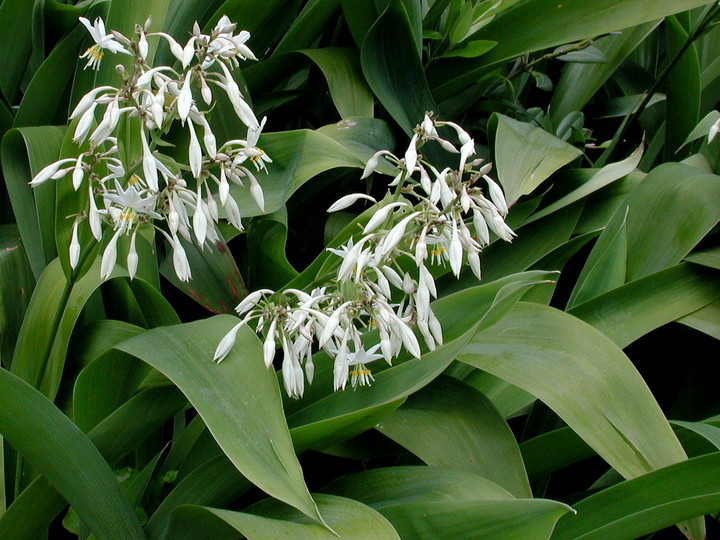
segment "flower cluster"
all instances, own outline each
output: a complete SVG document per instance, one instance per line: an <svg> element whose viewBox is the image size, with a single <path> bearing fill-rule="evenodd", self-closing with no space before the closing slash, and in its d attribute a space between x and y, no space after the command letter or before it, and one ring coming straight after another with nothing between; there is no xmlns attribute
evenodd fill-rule
<svg viewBox="0 0 720 540"><path fill-rule="evenodd" d="M215 225L222 213L238 229L242 228L239 206L230 191L230 184L248 185L250 194L261 211L264 206L263 192L256 175L271 160L257 145L265 120L259 121L246 101L231 73L241 60L256 59L246 43L250 36L245 30L235 34L236 25L223 16L209 34L202 34L196 22L192 35L183 47L165 32L148 33L150 19L143 27L137 26L132 40L116 32L106 34L104 23L99 17L93 24L81 17L95 43L80 57L89 59L85 67L98 68L105 51L130 55L133 59L131 68L117 67L123 81L119 87L101 86L92 90L82 98L69 118L76 121L73 139L84 150L77 158L62 159L42 169L29 184L35 186L71 173L74 190L86 189L89 195L86 210L75 218L70 248L70 264L74 268L81 258L77 227L87 219L94 238L102 239L102 223L108 223L115 231L103 254L101 273L107 279L115 265L119 235L131 235L127 266L130 276L134 276L138 264L135 239L139 226L150 224L164 235L172 248L175 271L180 280L188 281L192 275L179 236L202 247L206 241L214 242L219 238ZM219 147L208 120L217 89L226 94L237 116L247 127L247 138L228 141ZM188 164L181 164L158 149L169 145L161 139L177 120L188 131ZM149 39L164 39L181 67L148 65ZM122 123L138 128L129 136L142 151L127 163L120 159L117 134ZM131 140L124 140L125 147L131 146ZM99 111L102 119L95 123Z"/></svg>
<svg viewBox="0 0 720 540"><path fill-rule="evenodd" d="M270 290L256 291L243 300L235 309L242 318L218 345L214 360L221 361L231 351L238 329L253 323L257 332L264 335L264 360L268 367L272 364L277 343L283 348L282 372L285 389L292 398L303 395L305 377L311 383L315 367L312 362L313 344L324 348L334 360L334 388L343 390L350 379L353 387L370 384L374 379L366 364L381 358L390 363L404 349L418 359L421 355L421 346L414 330L419 332L426 347L431 351L443 343L442 328L430 305L431 298L438 297L433 272L447 266L458 277L466 261L479 280L481 275L479 253L490 241L490 232L509 242L515 234L503 221L508 209L501 187L488 176L492 166L481 159L470 160L475 153L474 140L459 126L451 122L438 122L429 115L417 127L403 158L386 151L377 152L367 163L362 178L369 176L383 158L396 165L397 173L390 185L395 191L380 202L365 194L349 195L338 200L328 211L342 210L362 199L371 200L378 207L360 233L338 249L328 249L336 257L335 270L327 281L309 293L293 289L276 293ZM444 150L459 155L459 168L437 170L419 151L428 142L438 143ZM456 133L461 149L438 135L438 128L448 127ZM370 329L377 331L377 343L368 348L361 337Z"/></svg>

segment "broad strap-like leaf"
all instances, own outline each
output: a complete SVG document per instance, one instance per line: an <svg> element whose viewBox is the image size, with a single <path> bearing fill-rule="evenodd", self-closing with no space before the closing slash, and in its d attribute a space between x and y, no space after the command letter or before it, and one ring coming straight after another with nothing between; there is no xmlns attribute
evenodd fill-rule
<svg viewBox="0 0 720 540"><path fill-rule="evenodd" d="M114 474L95 446L79 429L39 392L8 371L0 369L0 389L5 401L0 410L0 433L29 461L42 473L73 507L96 535L100 538L124 540L145 538L138 521L126 498L122 493Z"/></svg>
<svg viewBox="0 0 720 540"><path fill-rule="evenodd" d="M141 359L160 371L176 384L196 409L220 446L237 468L252 482L265 492L297 508L310 517L322 523L321 517L306 487L283 414L282 403L275 373L264 366L262 344L255 334L246 327L238 333L235 345L229 356L219 365L212 362L213 352L224 335L237 323L237 319L229 316L220 316L198 322L154 329L119 344L117 348Z"/></svg>
<svg viewBox="0 0 720 540"><path fill-rule="evenodd" d="M638 538L692 517L715 512L720 505L720 453L713 453L670 466L608 488L575 504L577 515L567 515L560 521L552 539L557 540L603 540L613 538Z"/></svg>
<svg viewBox="0 0 720 540"><path fill-rule="evenodd" d="M290 538L313 540L332 540L338 538L353 540L362 540L370 538L380 540L399 540L400 538L392 526L381 514L357 501L326 494L315 494L315 498L322 513L335 533L317 524L309 522L302 514L273 500L262 501L250 508L250 513L192 506L183 506L174 511L170 526L168 537L176 539L213 538L234 538L238 532L249 540L278 540Z"/></svg>

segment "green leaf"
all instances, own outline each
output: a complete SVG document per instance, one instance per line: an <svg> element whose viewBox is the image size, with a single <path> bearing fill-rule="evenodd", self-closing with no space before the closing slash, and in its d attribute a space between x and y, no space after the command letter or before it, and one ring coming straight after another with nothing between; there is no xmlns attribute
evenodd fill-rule
<svg viewBox="0 0 720 540"><path fill-rule="evenodd" d="M93 293L102 283L99 274L100 259L98 257L88 273L74 285L69 284L57 259L47 266L36 286L18 340L11 370L24 380L40 387L45 395L54 397L60 385L70 338L83 308ZM158 291L136 278L132 286L139 297L147 301L144 307L145 315L152 325L153 320L158 324L166 324L178 321L176 315ZM111 277L125 276L125 271L116 267Z"/></svg>
<svg viewBox="0 0 720 540"><path fill-rule="evenodd" d="M408 15L402 3L398 0L392 0L386 9L367 33L361 48L361 64L367 82L379 100L402 129L409 135L417 124L421 122L426 112L436 110L434 102L429 90Z"/></svg>
<svg viewBox="0 0 720 540"><path fill-rule="evenodd" d="M448 98L476 81L488 67L510 60L532 52L586 39L651 22L669 15L707 4L706 0L656 0L650 5L644 0L626 0L620 3L615 0L578 0L560 3L552 0L529 0L522 2L513 2L490 22L473 35L472 39L484 39L499 42L496 47L478 59L452 59L439 62L428 76L436 98L440 100Z"/></svg>
<svg viewBox="0 0 720 540"><path fill-rule="evenodd" d="M717 339L720 339L720 301L716 301L701 309L678 320L680 322L690 327L705 333Z"/></svg>
<svg viewBox="0 0 720 540"><path fill-rule="evenodd" d="M205 505L216 507L224 507L230 504L252 485L249 481L245 479L225 455L222 454L209 460L192 471L164 498L145 526L145 530L150 538L168 538L167 531L174 509L184 504Z"/></svg>
<svg viewBox="0 0 720 540"><path fill-rule="evenodd" d="M503 418L510 418L521 414L528 406L534 402L536 398L524 390L484 371L480 370L474 370L461 380L464 383L478 390L488 399L499 412Z"/></svg>
<svg viewBox="0 0 720 540"><path fill-rule="evenodd" d="M596 455L591 447L569 427L564 427L543 434L524 441L519 445L529 478L532 481L542 478L555 471L589 457Z"/></svg>
<svg viewBox="0 0 720 540"><path fill-rule="evenodd" d="M593 64L603 64L607 62L607 58L602 50L592 45L581 50L576 51L572 51L557 57L557 59L566 62Z"/></svg>
<svg viewBox="0 0 720 540"><path fill-rule="evenodd" d="M248 272L250 282L253 290L264 288L279 290L287 283L298 276L298 272L290 264L285 253L287 238L287 211L281 211L254 219L248 228L247 234L249 267Z"/></svg>
<svg viewBox="0 0 720 540"><path fill-rule="evenodd" d="M582 539L637 538L695 516L716 512L720 504L720 453L714 453L689 460L613 486L575 504L576 516L568 515L559 522L553 539ZM686 529L682 529L686 535L691 533Z"/></svg>
<svg viewBox="0 0 720 540"><path fill-rule="evenodd" d="M205 24L216 11L223 0L186 0L182 2L169 2L162 30L181 42L188 37L188 32L196 20L202 29ZM172 55L166 42L162 39L156 53L155 65L171 65L177 60Z"/></svg>
<svg viewBox="0 0 720 540"><path fill-rule="evenodd" d="M176 275L169 246L165 258L159 267L163 276L179 289L210 311L214 313L232 313L234 307L249 293L235 260L226 242L221 238L213 243L207 241L201 250L195 242L189 242L179 237L187 256L192 273L192 278L187 282L180 281Z"/></svg>
<svg viewBox="0 0 720 540"><path fill-rule="evenodd" d="M612 466L625 477L635 477L655 469L686 459L685 454L649 389L630 361L615 344L597 330L570 315L543 305L518 303L513 311L492 327L477 334L459 356L459 360L498 376L536 396L552 409Z"/></svg>
<svg viewBox="0 0 720 540"><path fill-rule="evenodd" d="M475 58L484 54L496 46L498 42L487 40L471 40L453 49L439 57L440 58L462 57L465 58Z"/></svg>
<svg viewBox="0 0 720 540"><path fill-rule="evenodd" d="M666 122L664 154L666 161L675 160L686 155L677 156L684 140L698 123L701 103L701 74L697 48L693 42L687 48L666 78ZM671 58L684 47L689 37L687 32L680 23L677 17L666 17L665 27L667 43L667 54Z"/></svg>
<svg viewBox="0 0 720 540"><path fill-rule="evenodd" d="M564 504L554 501L539 499L515 499L515 500L481 501L414 502L383 507L379 510L393 525L402 538L410 538L420 540L443 538L478 538L489 539L530 538L540 540L549 539L557 520L572 509Z"/></svg>
<svg viewBox="0 0 720 540"><path fill-rule="evenodd" d="M582 154L580 150L550 134L540 128L496 113L498 126L495 136L495 156L498 178L502 185L509 205L514 203L522 195L529 194L553 173Z"/></svg>
<svg viewBox="0 0 720 540"><path fill-rule="evenodd" d="M672 426L679 426L685 429L693 432L701 436L713 445L716 449L720 450L720 427L718 427L709 423L700 422L671 421Z"/></svg>
<svg viewBox="0 0 720 540"><path fill-rule="evenodd" d="M429 502L513 499L512 495L500 486L485 478L472 473L435 467L417 466L401 466L366 470L358 473L342 477L325 486L322 491L357 500L376 509L395 504L411 502Z"/></svg>
<svg viewBox="0 0 720 540"><path fill-rule="evenodd" d="M16 103L21 91L20 86L32 53L32 35L31 31L34 0L4 0L0 6L0 18L5 26L5 31L0 34L0 63L4 67L0 72L0 90L10 103Z"/></svg>
<svg viewBox="0 0 720 540"><path fill-rule="evenodd" d="M13 129L7 132L3 138L0 153L4 178L18 226L29 261L37 280L43 269L56 255L54 227L55 227L55 184L51 180L34 189L27 184L42 168L57 160L64 133L64 128L44 126Z"/></svg>
<svg viewBox="0 0 720 540"><path fill-rule="evenodd" d="M65 125L69 113L67 106L70 94L70 86L72 82L80 44L87 32L84 26L78 24L75 29L53 48L49 55L41 65L30 82L25 92L16 115L14 127L54 125Z"/></svg>
<svg viewBox="0 0 720 540"><path fill-rule="evenodd" d="M720 119L720 112L713 110L706 115L695 127L689 134L683 143L682 147L697 139L707 137L712 126L714 124Z"/></svg>
<svg viewBox="0 0 720 540"><path fill-rule="evenodd" d="M567 307L570 308L623 285L626 281L626 272L628 253L627 223L625 220L615 231L615 235L602 245L602 251L598 251L592 267L585 266L585 278L581 283L579 279L568 301Z"/></svg>
<svg viewBox="0 0 720 540"><path fill-rule="evenodd" d="M635 340L653 330L699 310L720 298L720 284L717 273L695 265L683 263L655 273L612 290L573 307L570 313L595 327L612 340L620 347L624 348Z"/></svg>
<svg viewBox="0 0 720 540"><path fill-rule="evenodd" d="M236 318L222 316L187 324L151 330L122 343L117 348L141 359L159 370L175 383L195 407L222 449L235 465L249 480L269 494L294 506L310 517L323 522L305 484L300 466L297 461L282 410L280 394L274 373L264 367L262 345L257 337L246 327L238 333L234 349L219 366L212 363L213 352L224 335L237 322ZM238 440L247 441L242 445L237 445Z"/></svg>
<svg viewBox="0 0 720 540"><path fill-rule="evenodd" d="M98 451L82 432L41 394L18 378L5 370L0 370L0 387L6 402L0 410L0 433L56 487L98 537L110 539L145 538L135 515L121 491L114 475Z"/></svg>
<svg viewBox="0 0 720 540"><path fill-rule="evenodd" d="M643 148L641 146L625 159L615 163L608 164L600 169L590 178L578 188L535 213L524 222L525 225L541 218L582 199L601 189L615 181L621 179L629 174L638 166L643 154Z"/></svg>
<svg viewBox="0 0 720 540"><path fill-rule="evenodd" d="M340 0L309 0L304 6L285 33L275 49L272 55L308 48L314 45L319 37L333 24L333 18L340 9Z"/></svg>
<svg viewBox="0 0 720 540"><path fill-rule="evenodd" d="M0 225L0 274L3 278L0 282L0 366L9 367L14 351L16 342L35 283L16 225Z"/></svg>
<svg viewBox="0 0 720 540"><path fill-rule="evenodd" d="M448 377L440 377L424 388L410 396L404 405L379 423L376 429L409 450L431 466L473 472L498 484L517 497L531 497L528 480L516 441L509 427L492 404L483 394L469 386Z"/></svg>
<svg viewBox="0 0 720 540"><path fill-rule="evenodd" d="M279 37L283 36L297 15L298 7L301 2L297 0L268 0L261 2L253 0L227 0L218 9L205 26L206 33L212 29L223 15L227 15L231 20L239 23L242 28L250 32L252 36L249 46L255 53L267 50Z"/></svg>
<svg viewBox="0 0 720 540"><path fill-rule="evenodd" d="M627 243L627 258L625 282L630 282L678 263L712 228L720 219L720 183L718 177L695 168L675 163L668 163L654 169L638 184L617 209L598 240L581 273L575 290L585 287L584 282L589 279L588 274L598 265L622 228L626 227ZM595 293L605 292L606 288Z"/></svg>
<svg viewBox="0 0 720 540"><path fill-rule="evenodd" d="M159 429L170 418L186 405L185 397L173 387L164 387L143 391L122 406L90 432L87 436L104 458L110 463L114 463L136 447ZM67 502L48 481L45 477L41 476L34 480L14 501L8 509L0 518L0 540L33 540L43 533L54 519L66 507Z"/></svg>
<svg viewBox="0 0 720 540"><path fill-rule="evenodd" d="M372 117L374 108L374 97L362 74L359 54L357 49L335 47L318 49L309 49L298 51L310 58L321 70L327 81L330 94L341 118L360 116Z"/></svg>
<svg viewBox="0 0 720 540"><path fill-rule="evenodd" d="M316 494L314 496L323 515L336 535L320 525L310 522L298 512L271 500L263 501L250 508L253 513L244 513L218 509L189 506L181 507L174 511L169 534L171 538L191 540L200 536L209 539L235 538L238 532L249 540L277 540L289 538L299 538L311 540L320 539L332 540L338 538L360 540L370 538L386 540L400 539L389 522L374 510L356 501L326 494Z"/></svg>
<svg viewBox="0 0 720 540"><path fill-rule="evenodd" d="M73 420L84 432L88 432L130 398L135 392L149 370L145 364L124 353L111 350L102 355L81 371L76 380L73 393ZM113 324L104 324L98 328L107 334L111 333L115 338L109 347L142 332L141 328L116 321L106 321ZM87 338L92 339L91 333Z"/></svg>

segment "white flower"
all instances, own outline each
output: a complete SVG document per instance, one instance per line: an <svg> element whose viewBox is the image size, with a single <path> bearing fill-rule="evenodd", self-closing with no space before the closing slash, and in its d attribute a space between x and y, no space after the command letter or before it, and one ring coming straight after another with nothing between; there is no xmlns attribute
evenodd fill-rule
<svg viewBox="0 0 720 540"><path fill-rule="evenodd" d="M379 163L379 158L384 155L388 155L393 157L397 162L398 160L390 151L382 150L374 154L369 160L368 160L363 172L361 179L364 179L370 175L377 167Z"/></svg>
<svg viewBox="0 0 720 540"><path fill-rule="evenodd" d="M715 122L714 122L709 131L708 138L708 143L712 142L715 137L720 130L720 119L719 119Z"/></svg>
<svg viewBox="0 0 720 540"><path fill-rule="evenodd" d="M72 162L76 161L76 158L67 158L55 162L45 167L31 180L29 184L31 187L35 187L54 177L59 170L62 165ZM65 174L68 172L66 170Z"/></svg>
<svg viewBox="0 0 720 540"><path fill-rule="evenodd" d="M96 45L91 46L80 58L89 58L85 68L90 67L97 70L104 54L103 49L109 50L113 53L118 53L131 54L110 34L106 34L104 23L100 17L96 18L93 26L85 17L79 17L80 22L87 28Z"/></svg>
<svg viewBox="0 0 720 540"><path fill-rule="evenodd" d="M243 321L237 324L222 338L217 347L212 360L219 363L224 360L231 350L235 342L238 330L246 323Z"/></svg>
<svg viewBox="0 0 720 540"><path fill-rule="evenodd" d="M208 224L207 216L204 209L204 204L199 194L198 194L196 207L193 216L193 229L199 245L201 249L207 236Z"/></svg>
<svg viewBox="0 0 720 540"><path fill-rule="evenodd" d="M508 212L508 209L505 197L501 189L497 183L492 180L489 176L486 175L482 177L487 183L488 185L490 197L492 201L498 209L501 214L505 216Z"/></svg>
<svg viewBox="0 0 720 540"><path fill-rule="evenodd" d="M343 197L339 199L332 205L328 208L327 212L330 213L345 209L353 205L357 201L361 199L371 200L374 204L378 202L372 197L368 195L362 194L351 194Z"/></svg>
<svg viewBox="0 0 720 540"><path fill-rule="evenodd" d="M148 144L144 129L141 129L141 140L143 157L142 162L145 179L150 189L157 192L159 190L156 160Z"/></svg>
<svg viewBox="0 0 720 540"><path fill-rule="evenodd" d="M363 230L363 234L368 234L372 232L385 222L394 209L403 206L409 206L407 202L403 201L391 203L379 209L370 219Z"/></svg>
<svg viewBox="0 0 720 540"><path fill-rule="evenodd" d="M76 220L73 225L72 231L71 242L69 248L69 262L72 269L76 268L79 261L80 249L80 245L78 239L78 229L79 221Z"/></svg>
<svg viewBox="0 0 720 540"><path fill-rule="evenodd" d="M69 117L70 120L85 114L92 106L97 104L96 99L99 93L106 90L116 90L113 86L100 86L90 91L82 98Z"/></svg>
<svg viewBox="0 0 720 540"><path fill-rule="evenodd" d="M186 76L185 80L177 100L177 107L178 113L182 121L185 122L189 115L193 103L191 87L190 84L192 73L188 72Z"/></svg>
<svg viewBox="0 0 720 540"><path fill-rule="evenodd" d="M188 122L188 126L190 135L190 140L188 153L190 169L194 177L198 178L202 170L202 150L199 143L192 120Z"/></svg>
<svg viewBox="0 0 720 540"><path fill-rule="evenodd" d="M129 250L127 258L127 268L129 276L131 280L135 277L137 270L139 260L135 245L136 237L136 232L134 232L131 237Z"/></svg>
<svg viewBox="0 0 720 540"><path fill-rule="evenodd" d="M174 235L173 240L173 263L176 274L179 280L187 282L192 278L191 271L185 251L178 237Z"/></svg>
<svg viewBox="0 0 720 540"><path fill-rule="evenodd" d="M275 343L275 333L277 322L274 318L270 324L263 346L263 354L264 362L267 369L272 365L274 358L276 348Z"/></svg>
<svg viewBox="0 0 720 540"><path fill-rule="evenodd" d="M100 216L94 197L92 186L90 186L89 191L89 202L88 219L91 231L96 240L100 241L102 237L102 233L101 226Z"/></svg>
<svg viewBox="0 0 720 540"><path fill-rule="evenodd" d="M102 257L100 275L102 280L106 280L110 275L115 265L117 257L117 240L122 231L118 230L114 234L106 247Z"/></svg>

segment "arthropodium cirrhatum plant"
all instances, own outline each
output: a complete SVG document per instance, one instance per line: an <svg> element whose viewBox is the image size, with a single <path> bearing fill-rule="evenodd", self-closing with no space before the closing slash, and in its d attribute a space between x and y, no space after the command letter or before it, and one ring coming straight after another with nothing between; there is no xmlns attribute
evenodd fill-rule
<svg viewBox="0 0 720 540"><path fill-rule="evenodd" d="M370 384L374 379L366 364L383 357L389 364L404 349L418 359L422 349L413 329L418 330L430 351L443 343L442 328L430 305L431 298L438 295L428 262L450 266L452 273L459 277L463 264L468 264L477 278L481 277L479 253L490 241L491 230L500 238L509 242L515 234L503 221L508 209L502 190L488 175L493 166L482 159L469 160L476 153L473 139L458 124L434 120L430 114L418 125L403 158L383 149L368 160L362 178L374 171L382 157L393 163L398 171L390 185L395 190L380 203L366 194L347 195L331 206L329 211L342 210L362 199L369 199L378 206L361 232L339 249L328 249L336 256L335 269L310 292L289 289L279 292L265 289L253 292L236 307L237 314L243 317L219 343L214 356L215 361L222 361L230 351L240 328L253 322L256 332L264 335L264 360L267 367L272 365L278 342L283 350L282 372L284 385L289 397L302 397L306 378L311 384L314 372L312 356L315 344L325 349L334 360L334 389L344 389L350 379L352 387ZM438 170L418 152L422 146L434 142L450 153L460 154L458 167ZM460 150L438 135L437 127L448 126L454 130L461 144ZM377 329L379 342L367 347L361 336L370 329ZM471 215L474 234L464 221ZM485 182L486 190L476 184Z"/></svg>
<svg viewBox="0 0 720 540"><path fill-rule="evenodd" d="M123 80L119 87L101 86L92 90L83 97L70 115L71 120L77 119L73 139L81 148L87 143L87 148L76 157L59 160L42 169L30 183L32 187L71 174L74 190L88 189L88 202L84 211L74 217L69 254L70 266L75 269L80 259L79 224L87 219L94 238L101 241L103 224L111 226L114 232L103 253L101 271L103 279L109 276L116 263L118 237L124 233L131 236L127 267L130 278L134 277L138 263L135 238L139 228L147 224L161 232L172 245L174 268L179 279L187 282L191 277L191 269L178 235L191 242L193 236L200 247L219 238L215 227L222 207L229 222L238 229L243 229L238 205L230 191L230 183L249 182L249 192L260 210L264 207L263 191L254 173L246 165L252 163L256 172L264 170L271 159L256 145L266 120L259 121L242 95L231 73L241 60L256 59L246 44L251 35L245 30L235 34L236 25L224 15L209 34L203 34L196 22L192 35L183 47L163 32L148 33L150 19L142 26L136 26L132 39L117 32L106 33L103 21L98 17L92 26L88 20L80 18L95 42L81 57L88 57L87 67L98 68L106 50L132 56L131 68L116 66ZM215 103L212 85L226 93L238 118L247 126L247 138L228 140L219 146L207 118ZM132 164L123 164L118 155L119 124L123 116L140 118L138 134L142 148L142 157ZM159 151L162 138L177 119L189 132L188 163L182 164ZM148 64L148 38L164 38L181 67L177 70L170 66ZM95 126L95 116L97 108L104 108L102 119ZM192 188L182 176L185 171L192 176ZM201 101L195 99L193 88L198 89ZM202 128L202 145L198 136L197 127Z"/></svg>
<svg viewBox="0 0 720 540"><path fill-rule="evenodd" d="M242 228L237 202L230 193L230 182L250 181L249 193L261 211L264 206L262 187L244 162L251 161L260 172L272 161L257 145L265 120L259 123L229 71L242 60L255 58L245 43L250 37L246 31L234 34L236 25L223 16L209 35L202 34L197 24L184 48L165 32L148 33L149 22L136 28L133 40L115 32L107 34L100 18L93 25L81 18L96 43L81 56L89 58L86 67L98 68L105 50L133 56L132 69L116 66L123 78L120 87L100 86L84 96L69 117L77 120L73 140L80 145L88 141L88 150L45 167L31 182L32 187L71 174L74 189L88 188L87 210L75 217L68 257L74 269L80 260L78 225L87 218L93 236L100 241L104 222L115 230L102 255L101 278L106 279L115 267L118 239L123 233L131 236L127 267L132 279L139 263L134 241L139 227L147 223L162 233L172 245L174 267L179 280L188 281L193 274L177 234L200 245L217 240L218 200L232 226ZM389 363L404 349L419 359L422 348L413 330L417 329L430 350L443 343L442 328L429 303L438 294L427 261L449 266L456 277L467 263L477 278L481 276L479 253L490 240L490 231L509 242L515 234L503 221L508 209L502 190L488 175L493 165L476 158L474 140L459 125L434 119L430 113L419 124L402 159L383 149L369 159L361 178L373 173L382 157L394 164L398 172L390 185L394 191L382 204L366 194L353 194L338 200L329 211L345 209L363 197L377 204L376 211L359 234L339 249L329 249L337 257L336 270L309 292L289 288L279 293L265 289L253 292L235 308L242 318L218 345L213 359L221 362L231 350L238 330L252 321L257 332L264 335L264 362L271 367L278 342L283 350L282 375L287 395L297 398L303 395L305 377L311 384L314 372L312 356L316 343L334 358L334 390L371 384L373 377L366 364L383 357ZM219 147L206 117L214 103L211 84L225 91L237 115L249 130L246 139L229 140ZM122 116L139 117L142 157L126 168L118 157L118 123ZM187 126L190 139L187 164L181 164L157 150L158 143L176 119ZM147 37L164 38L181 66L180 72L169 66L149 66ZM447 152L459 155L458 167L439 170L418 152L427 143L436 143ZM436 128L451 127L460 143L459 151L449 140L440 137ZM361 335L371 328L377 329L379 342L366 348ZM92 131L97 106L106 108L101 120ZM182 172L190 172L196 187L190 190ZM192 87L197 87L205 107L194 99ZM203 145L199 142L195 125L203 128ZM471 216L473 233L464 221ZM222 72L209 70L217 64Z"/></svg>

